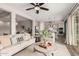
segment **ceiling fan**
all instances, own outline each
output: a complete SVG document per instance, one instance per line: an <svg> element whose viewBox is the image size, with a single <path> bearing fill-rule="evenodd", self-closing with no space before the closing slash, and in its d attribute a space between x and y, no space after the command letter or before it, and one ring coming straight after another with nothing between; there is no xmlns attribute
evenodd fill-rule
<svg viewBox="0 0 79 59"><path fill-rule="evenodd" d="M34 7L26 9L27 11L30 10L35 9L37 15L38 13L39 15L39 10L41 9L47 11L49 11L49 9L41 6L45 3L29 3L34 6Z"/></svg>

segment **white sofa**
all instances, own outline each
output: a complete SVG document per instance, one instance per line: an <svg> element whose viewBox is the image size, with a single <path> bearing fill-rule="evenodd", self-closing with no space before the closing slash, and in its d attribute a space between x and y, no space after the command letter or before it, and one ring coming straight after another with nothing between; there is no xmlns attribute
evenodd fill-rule
<svg viewBox="0 0 79 59"><path fill-rule="evenodd" d="M13 44L2 49L0 49L0 54L1 56L11 56L22 50L23 49L31 45L31 44L35 43L35 38L31 38L32 37L28 38L28 40L24 39L24 40L15 44ZM26 37L23 37L23 38L26 38ZM28 36L27 36L28 37Z"/></svg>

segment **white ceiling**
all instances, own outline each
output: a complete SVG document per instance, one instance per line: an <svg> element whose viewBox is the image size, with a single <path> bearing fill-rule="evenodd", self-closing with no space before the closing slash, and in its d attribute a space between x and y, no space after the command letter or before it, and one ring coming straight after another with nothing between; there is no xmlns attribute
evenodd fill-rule
<svg viewBox="0 0 79 59"><path fill-rule="evenodd" d="M68 14L71 10L75 4L76 3L46 3L43 5L42 6L50 9L49 10L49 11L40 10L39 14L37 14L36 15L35 10L31 10L27 11L25 9L32 7L33 7L31 4L27 3L6 3L6 5L7 5L14 8L15 9L19 10L23 12L28 16L31 18L32 18L39 21L48 21L53 20L51 21L55 20L59 21L57 20L63 20L66 15L68 15Z"/></svg>

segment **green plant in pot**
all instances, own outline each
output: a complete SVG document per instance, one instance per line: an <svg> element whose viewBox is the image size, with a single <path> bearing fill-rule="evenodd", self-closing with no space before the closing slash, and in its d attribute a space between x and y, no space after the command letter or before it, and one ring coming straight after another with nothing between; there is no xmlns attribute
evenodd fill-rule
<svg viewBox="0 0 79 59"><path fill-rule="evenodd" d="M51 37L52 33L51 32L47 30L44 30L40 32L41 38L43 39L44 43L45 45L47 40L49 40L47 39Z"/></svg>

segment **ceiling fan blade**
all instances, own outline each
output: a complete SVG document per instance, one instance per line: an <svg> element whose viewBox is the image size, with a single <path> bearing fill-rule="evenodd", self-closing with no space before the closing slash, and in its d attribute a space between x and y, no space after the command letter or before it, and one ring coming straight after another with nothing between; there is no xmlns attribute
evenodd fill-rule
<svg viewBox="0 0 79 59"><path fill-rule="evenodd" d="M48 8L40 7L40 9L48 11L50 10Z"/></svg>
<svg viewBox="0 0 79 59"><path fill-rule="evenodd" d="M30 3L31 5L36 6L34 3Z"/></svg>
<svg viewBox="0 0 79 59"><path fill-rule="evenodd" d="M33 8L35 7L26 9L27 10L35 9Z"/></svg>
<svg viewBox="0 0 79 59"><path fill-rule="evenodd" d="M45 3L39 3L39 6L41 6Z"/></svg>
<svg viewBox="0 0 79 59"><path fill-rule="evenodd" d="M36 10L36 13L39 14L39 10Z"/></svg>

